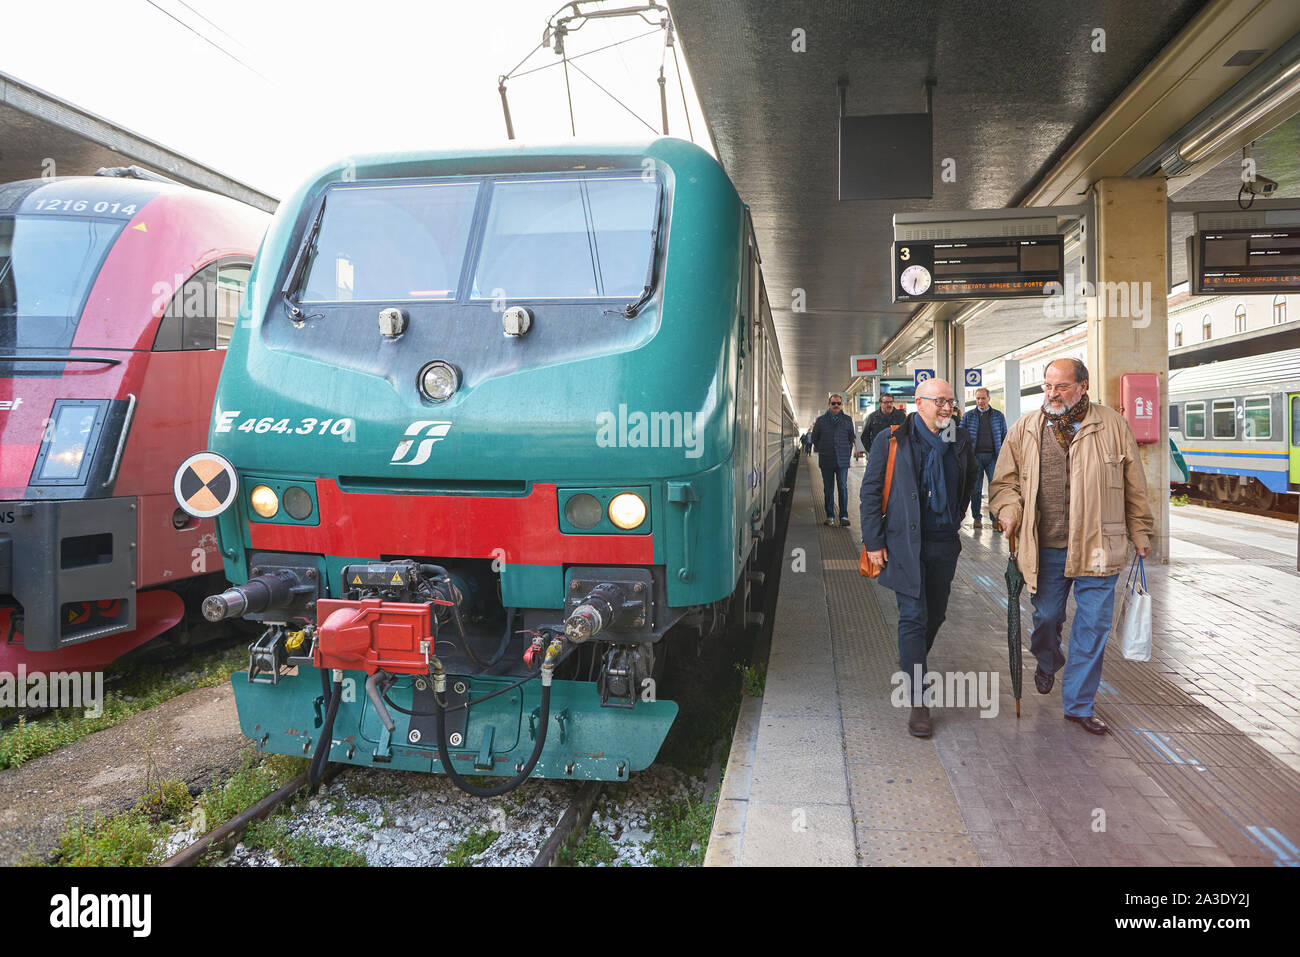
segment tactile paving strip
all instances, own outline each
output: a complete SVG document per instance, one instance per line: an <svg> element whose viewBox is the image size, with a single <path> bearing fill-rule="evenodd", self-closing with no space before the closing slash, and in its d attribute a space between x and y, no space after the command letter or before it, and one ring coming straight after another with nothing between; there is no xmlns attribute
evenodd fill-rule
<svg viewBox="0 0 1300 957"><path fill-rule="evenodd" d="M845 742L845 750L859 859L861 864L881 866L912 865L943 866L980 864L979 855L967 832L950 783L932 742L911 737L906 730L907 710L890 705L891 677L897 670L897 640L876 599L876 586L863 581L858 572L860 537L856 528L819 526L819 539ZM810 462L810 480L807 485L815 514L822 514L822 482Z"/></svg>

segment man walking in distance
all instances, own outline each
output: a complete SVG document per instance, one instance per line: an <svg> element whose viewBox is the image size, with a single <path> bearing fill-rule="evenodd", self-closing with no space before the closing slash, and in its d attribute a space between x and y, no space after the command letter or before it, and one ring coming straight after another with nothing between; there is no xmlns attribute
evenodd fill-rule
<svg viewBox="0 0 1300 957"><path fill-rule="evenodd" d="M825 525L835 526L834 491L838 487L839 501L839 526L851 526L848 515L847 492L847 479L854 449L855 430L851 417L843 412L843 396L834 392L829 398L827 411L817 418L812 431L811 441L818 454L818 461L822 474L824 486Z"/></svg>
<svg viewBox="0 0 1300 957"><path fill-rule="evenodd" d="M882 431L886 431L892 426L901 425L906 417L906 413L903 409L894 407L894 397L886 392L880 399L880 406L869 415L865 423L861 437L863 451L869 455L874 438Z"/></svg>
<svg viewBox="0 0 1300 957"><path fill-rule="evenodd" d="M1006 420L1002 412L991 407L988 388L979 388L976 393L976 408L969 411L962 417L961 426L971 437L979 467L976 473L974 486L970 504L974 528L979 529L983 527L981 511L983 484L986 476L991 482L997 457L1007 432ZM995 530L999 527L994 520Z"/></svg>
<svg viewBox="0 0 1300 957"><path fill-rule="evenodd" d="M913 736L928 737L932 732L932 717L922 698L927 655L943 622L961 545L957 534L977 467L969 435L956 426L954 392L949 382L929 378L916 389L917 412L907 416L896 432L882 431L872 444L860 493L860 513L863 543L873 561L883 566L878 583L895 591L898 608L899 665L909 686L912 706L907 727ZM882 502L891 433L897 442L887 512L882 518Z"/></svg>
<svg viewBox="0 0 1300 957"><path fill-rule="evenodd" d="M1104 649L1111 625L1116 581L1126 562L1129 539L1142 557L1148 555L1154 523L1146 498L1146 481L1135 439L1127 422L1118 412L1089 402L1087 367L1077 359L1063 358L1052 361L1045 371L1043 408L1023 416L1011 427L997 462L990 488L990 506L1009 540L1018 541L1017 560L1035 607L1031 651L1039 663L1033 680L1039 694L1051 693L1057 671L1066 666L1061 689L1064 716L1094 734L1106 734L1109 726L1094 714L1094 699L1101 677ZM1061 635L1071 587L1076 603L1067 660L1061 650Z"/></svg>

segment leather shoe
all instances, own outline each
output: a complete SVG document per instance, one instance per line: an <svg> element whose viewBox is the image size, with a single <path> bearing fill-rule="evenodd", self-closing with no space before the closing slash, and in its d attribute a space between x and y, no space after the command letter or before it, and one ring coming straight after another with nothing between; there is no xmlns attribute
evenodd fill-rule
<svg viewBox="0 0 1300 957"><path fill-rule="evenodd" d="M1066 720L1080 724L1088 732L1095 735L1103 735L1109 733L1109 726L1102 720L1092 715L1083 717L1068 715L1064 715Z"/></svg>
<svg viewBox="0 0 1300 957"><path fill-rule="evenodd" d="M838 520L841 527L850 527L851 523L850 519L846 518L842 518Z"/></svg>
<svg viewBox="0 0 1300 957"><path fill-rule="evenodd" d="M1054 674L1050 674L1037 667L1034 676L1034 681L1036 689L1039 693L1045 695L1051 692L1054 685Z"/></svg>
<svg viewBox="0 0 1300 957"><path fill-rule="evenodd" d="M827 526L832 526L832 527L836 525L835 519L831 518L827 518L823 523Z"/></svg>
<svg viewBox="0 0 1300 957"><path fill-rule="evenodd" d="M983 529L983 523L980 518L975 518L972 523L973 529Z"/></svg>
<svg viewBox="0 0 1300 957"><path fill-rule="evenodd" d="M930 737L932 733L932 723L929 707L913 707L911 711L908 723L908 729L910 734L917 737L926 738Z"/></svg>

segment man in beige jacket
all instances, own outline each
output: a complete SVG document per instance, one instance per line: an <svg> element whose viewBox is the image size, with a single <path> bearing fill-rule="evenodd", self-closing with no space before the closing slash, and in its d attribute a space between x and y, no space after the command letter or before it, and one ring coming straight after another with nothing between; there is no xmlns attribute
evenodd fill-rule
<svg viewBox="0 0 1300 957"><path fill-rule="evenodd" d="M1034 683L1040 694L1051 693L1057 671L1066 665L1061 688L1064 716L1094 734L1107 734L1108 726L1094 714L1094 699L1101 677L1104 648L1111 626L1116 580L1127 562L1129 539L1142 557L1148 553L1154 524L1146 499L1146 482L1133 433L1121 414L1088 401L1088 371L1081 361L1065 358L1052 361L1045 373L1043 408L1021 417L1007 433L990 486L990 509L1003 526L1009 542L1016 542L1017 561L1032 597L1035 618L1030 650L1038 662ZM1076 603L1068 663L1060 647L1067 600L1073 588Z"/></svg>

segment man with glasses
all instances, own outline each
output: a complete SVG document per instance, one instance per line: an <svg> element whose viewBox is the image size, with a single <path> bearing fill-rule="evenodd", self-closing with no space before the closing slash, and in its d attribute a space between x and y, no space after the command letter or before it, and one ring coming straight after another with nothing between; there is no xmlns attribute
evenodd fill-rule
<svg viewBox="0 0 1300 957"><path fill-rule="evenodd" d="M1148 555L1154 523L1146 498L1146 481L1135 438L1126 420L1118 412L1089 402L1087 367L1078 359L1060 358L1049 364L1045 373L1043 407L1017 420L1006 437L990 485L990 509L1000 519L1008 539L1017 541L1017 561L1032 597L1035 618L1030 650L1038 662L1034 683L1039 694L1051 693L1057 672L1064 666L1062 697L1064 717L1097 736L1109 732L1106 723L1094 714L1094 699L1101 677L1104 649L1111 625L1116 581L1127 560L1130 539L1139 555ZM1072 588L1076 603L1067 660L1060 647L1067 601Z"/></svg>
<svg viewBox="0 0 1300 957"><path fill-rule="evenodd" d="M839 499L839 526L851 526L848 515L847 492L847 477L854 450L855 430L851 417L843 412L843 395L834 392L829 398L827 411L817 418L812 431L811 441L817 452L824 485L825 525L835 526L834 491L838 487Z"/></svg>
<svg viewBox="0 0 1300 957"><path fill-rule="evenodd" d="M947 604L961 546L958 533L977 467L969 435L957 427L954 417L956 400L951 385L940 378L923 381L916 391L917 411L907 416L900 427L879 433L872 444L860 493L861 539L872 560L882 567L878 582L895 592L898 608L899 665L910 694L909 734L929 738L933 727L929 708L922 703L927 657L946 615ZM883 492L891 440L897 442L887 512L882 516Z"/></svg>
<svg viewBox="0 0 1300 957"><path fill-rule="evenodd" d="M866 420L862 434L862 446L865 452L869 454L876 435L896 425L901 425L907 416L905 410L894 405L894 397L888 393L881 395L879 408L871 413Z"/></svg>
<svg viewBox="0 0 1300 957"><path fill-rule="evenodd" d="M983 528L981 511L983 483L986 476L991 481L996 460L1007 431L1007 425L1003 413L991 407L989 389L979 388L976 393L976 408L969 411L962 417L961 427L971 435L979 468L976 473L974 487L970 504L974 529ZM1000 530L1000 525L994 520L995 530Z"/></svg>

